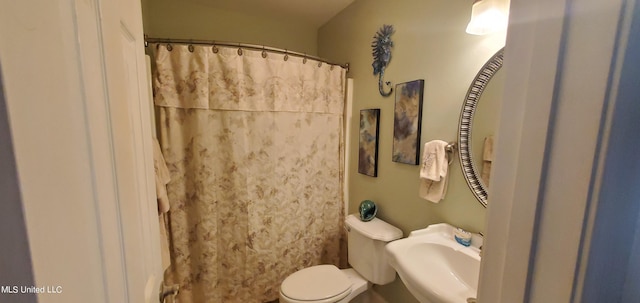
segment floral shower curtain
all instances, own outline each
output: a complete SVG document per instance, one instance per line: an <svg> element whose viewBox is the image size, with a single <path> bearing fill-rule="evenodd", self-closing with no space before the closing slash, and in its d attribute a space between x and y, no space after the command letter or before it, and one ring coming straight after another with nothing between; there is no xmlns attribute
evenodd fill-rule
<svg viewBox="0 0 640 303"><path fill-rule="evenodd" d="M343 69L295 57L236 48L157 44L153 46L156 65L154 88L159 134L163 153L171 174L168 190L171 206L169 217L169 232L172 245L172 267L167 273L166 281L181 285L179 300L183 303L258 303L277 300L281 281L293 271L316 264L339 264L343 221L342 177L343 173L343 117L345 73Z"/></svg>

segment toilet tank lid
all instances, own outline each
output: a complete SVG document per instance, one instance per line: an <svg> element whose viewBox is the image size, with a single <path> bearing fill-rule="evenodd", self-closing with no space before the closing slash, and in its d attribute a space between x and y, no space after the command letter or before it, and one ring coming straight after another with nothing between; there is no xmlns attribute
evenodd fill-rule
<svg viewBox="0 0 640 303"><path fill-rule="evenodd" d="M370 238L376 240L388 242L401 238L403 235L402 231L396 227L382 220L375 218L370 221L365 222L360 220L356 215L352 214L347 216L345 222L349 227Z"/></svg>

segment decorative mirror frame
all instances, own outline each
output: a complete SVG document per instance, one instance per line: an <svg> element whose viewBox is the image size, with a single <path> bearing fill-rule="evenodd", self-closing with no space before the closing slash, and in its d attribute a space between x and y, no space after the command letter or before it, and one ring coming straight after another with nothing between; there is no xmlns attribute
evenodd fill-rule
<svg viewBox="0 0 640 303"><path fill-rule="evenodd" d="M459 146L459 156L462 172L469 187L474 195L483 206L487 207L487 200L488 196L487 189L480 179L479 174L474 166L471 151L471 133L473 120L479 100L484 90L491 79L494 75L503 65L504 48L502 48L487 61L478 73L471 84L462 107L459 124L458 138Z"/></svg>

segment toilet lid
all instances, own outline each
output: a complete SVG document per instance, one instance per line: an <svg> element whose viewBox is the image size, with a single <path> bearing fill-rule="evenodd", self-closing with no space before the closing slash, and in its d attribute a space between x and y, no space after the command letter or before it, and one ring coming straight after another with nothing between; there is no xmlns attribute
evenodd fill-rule
<svg viewBox="0 0 640 303"><path fill-rule="evenodd" d="M310 301L321 300L337 296L351 289L351 282L347 276L336 267L332 265L319 265L300 270L292 274L283 281L281 287L282 294L292 299L302 301Z"/></svg>

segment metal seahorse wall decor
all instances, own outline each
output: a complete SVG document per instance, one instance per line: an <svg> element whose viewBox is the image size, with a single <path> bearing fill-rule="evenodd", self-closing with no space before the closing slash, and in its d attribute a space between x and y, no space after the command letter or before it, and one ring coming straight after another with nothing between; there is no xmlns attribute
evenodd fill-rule
<svg viewBox="0 0 640 303"><path fill-rule="evenodd" d="M384 72L391 59L391 49L393 46L393 41L391 40L391 36L394 32L393 26L384 24L374 36L374 39L371 46L372 46L373 63L372 63L374 75L378 75L379 79L378 81L380 94L385 97L390 96L394 88L390 87L389 92L384 92L383 83L388 86L392 85L390 81L383 82Z"/></svg>

